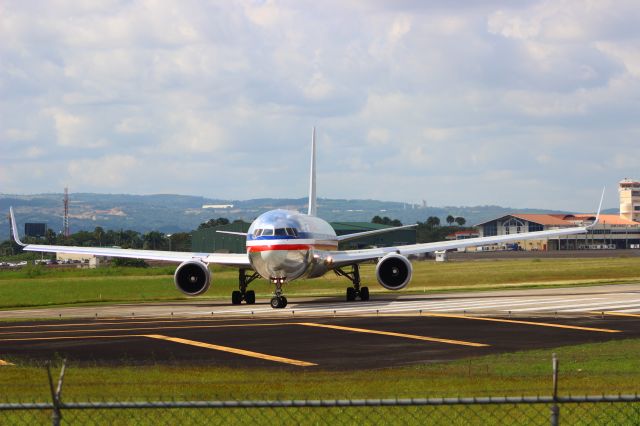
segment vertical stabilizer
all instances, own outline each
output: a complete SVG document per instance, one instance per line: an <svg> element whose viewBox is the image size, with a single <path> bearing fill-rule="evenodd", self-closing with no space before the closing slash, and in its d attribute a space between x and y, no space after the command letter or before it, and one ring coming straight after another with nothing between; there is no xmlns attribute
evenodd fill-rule
<svg viewBox="0 0 640 426"><path fill-rule="evenodd" d="M315 131L315 127L313 127L312 132L311 156L310 175L309 193L308 208L308 216L316 216L317 212L316 199L316 154Z"/></svg>

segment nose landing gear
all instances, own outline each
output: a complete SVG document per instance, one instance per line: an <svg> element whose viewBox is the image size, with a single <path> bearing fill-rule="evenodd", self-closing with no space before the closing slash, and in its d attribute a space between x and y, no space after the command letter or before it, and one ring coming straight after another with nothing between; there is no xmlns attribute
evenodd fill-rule
<svg viewBox="0 0 640 426"><path fill-rule="evenodd" d="M285 278L272 278L271 280L275 287L275 291L273 296L270 302L272 308L277 309L285 308L288 302L286 297L282 293L282 285L285 281Z"/></svg>

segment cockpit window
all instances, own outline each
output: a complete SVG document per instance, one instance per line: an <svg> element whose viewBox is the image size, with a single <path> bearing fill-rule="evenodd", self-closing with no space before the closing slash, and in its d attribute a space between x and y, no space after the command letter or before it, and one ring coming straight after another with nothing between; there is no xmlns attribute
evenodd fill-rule
<svg viewBox="0 0 640 426"><path fill-rule="evenodd" d="M297 236L297 234L294 228L290 228L289 227L285 228L287 235L295 237Z"/></svg>
<svg viewBox="0 0 640 426"><path fill-rule="evenodd" d="M261 234L263 230L261 229L256 229L254 232L254 237L259 237Z"/></svg>
<svg viewBox="0 0 640 426"><path fill-rule="evenodd" d="M274 235L274 231L273 229L269 229L267 228L266 230L265 228L261 234L261 235L266 236L272 236Z"/></svg>
<svg viewBox="0 0 640 426"><path fill-rule="evenodd" d="M276 228L275 231L275 235L278 236L286 236L287 234L285 228Z"/></svg>

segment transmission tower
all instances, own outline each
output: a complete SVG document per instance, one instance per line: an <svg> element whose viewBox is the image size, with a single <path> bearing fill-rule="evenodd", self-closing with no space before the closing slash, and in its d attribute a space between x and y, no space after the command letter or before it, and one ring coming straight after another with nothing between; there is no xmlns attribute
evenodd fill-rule
<svg viewBox="0 0 640 426"><path fill-rule="evenodd" d="M63 201L64 205L63 228L63 234L65 238L70 236L69 223L69 202L68 187L64 187L64 197Z"/></svg>

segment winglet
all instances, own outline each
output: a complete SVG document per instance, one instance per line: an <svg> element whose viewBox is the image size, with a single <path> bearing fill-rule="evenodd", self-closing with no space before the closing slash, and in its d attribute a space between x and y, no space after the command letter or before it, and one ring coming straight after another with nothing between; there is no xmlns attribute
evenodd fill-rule
<svg viewBox="0 0 640 426"><path fill-rule="evenodd" d="M599 221L601 209L602 207L604 196L606 187L604 187L602 193L601 198L594 222L587 226L586 228L588 229L593 227L597 225Z"/></svg>
<svg viewBox="0 0 640 426"><path fill-rule="evenodd" d="M310 172L310 176L308 208L308 216L316 216L317 212L316 195L316 157L315 126L312 129L311 161Z"/></svg>
<svg viewBox="0 0 640 426"><path fill-rule="evenodd" d="M26 244L22 243L20 239L19 238L17 225L12 207L10 207L10 221L11 219L12 232L14 240L17 244L25 248Z"/></svg>

